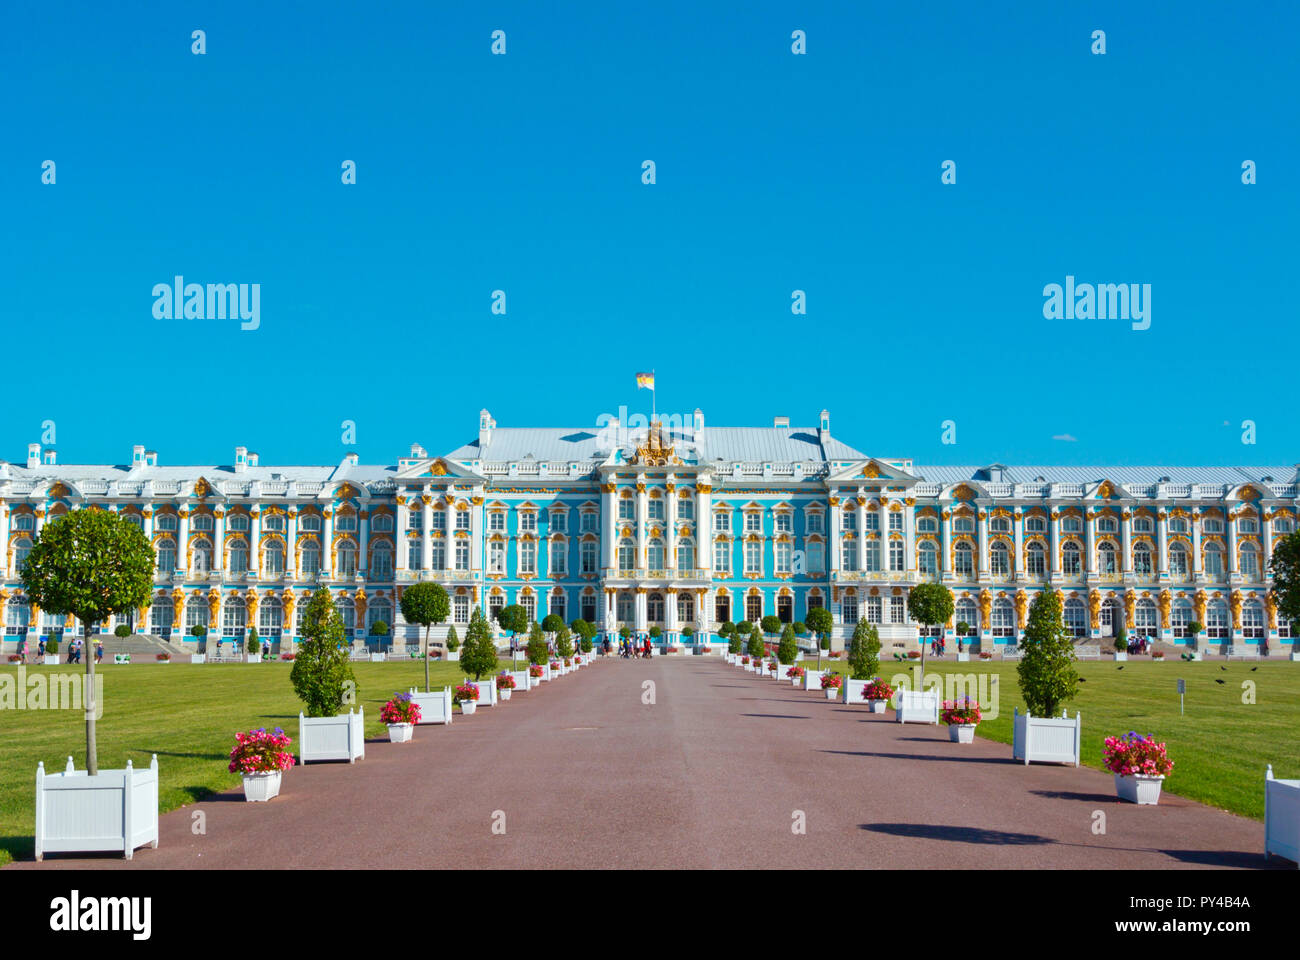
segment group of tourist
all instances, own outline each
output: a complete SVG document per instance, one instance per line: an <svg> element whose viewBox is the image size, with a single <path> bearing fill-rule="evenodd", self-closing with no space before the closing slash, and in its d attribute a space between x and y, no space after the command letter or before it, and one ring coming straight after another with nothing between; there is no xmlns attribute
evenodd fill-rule
<svg viewBox="0 0 1300 960"><path fill-rule="evenodd" d="M83 639L73 639L68 648L66 664L77 664L82 663L83 649ZM46 652L46 641L43 636L38 642L34 659L37 664L43 663ZM23 637L19 642L18 655L24 664L27 660L29 651L27 638ZM95 643L95 663L101 663L103 656L103 642L97 639Z"/></svg>
<svg viewBox="0 0 1300 960"><path fill-rule="evenodd" d="M620 638L619 655L623 658L650 658L652 654L652 645L650 640L647 636L642 643L630 638Z"/></svg>

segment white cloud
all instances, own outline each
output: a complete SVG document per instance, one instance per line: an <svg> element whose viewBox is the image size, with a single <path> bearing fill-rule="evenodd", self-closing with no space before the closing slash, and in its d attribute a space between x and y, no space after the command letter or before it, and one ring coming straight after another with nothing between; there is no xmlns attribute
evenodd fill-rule
<svg viewBox="0 0 1300 960"><path fill-rule="evenodd" d="M1069 442L1077 442L1077 438L1067 433L1065 434L1054 435L1052 438L1053 440Z"/></svg>

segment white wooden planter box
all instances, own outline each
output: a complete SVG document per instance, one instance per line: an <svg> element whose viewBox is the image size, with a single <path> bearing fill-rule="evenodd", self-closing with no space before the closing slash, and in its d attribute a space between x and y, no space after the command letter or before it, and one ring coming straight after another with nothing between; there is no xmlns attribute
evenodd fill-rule
<svg viewBox="0 0 1300 960"><path fill-rule="evenodd" d="M129 654L114 654L114 664L131 664L131 658Z"/></svg>
<svg viewBox="0 0 1300 960"><path fill-rule="evenodd" d="M418 692L414 687L409 691L412 702L418 705L421 711L421 717L420 724L451 723L453 715L453 701L451 687L444 687L442 691Z"/></svg>
<svg viewBox="0 0 1300 960"><path fill-rule="evenodd" d="M1274 779L1271 764L1266 770L1265 821L1265 838L1266 858L1276 854L1300 865L1300 780Z"/></svg>
<svg viewBox="0 0 1300 960"><path fill-rule="evenodd" d="M193 664L204 664L206 661L206 656L202 654L193 654L190 661Z"/></svg>
<svg viewBox="0 0 1300 960"><path fill-rule="evenodd" d="M517 692L529 690L533 684L531 683L528 669L521 671L509 671L509 675L513 678L516 684L515 691Z"/></svg>
<svg viewBox="0 0 1300 960"><path fill-rule="evenodd" d="M939 724L939 693L934 690L913 691L909 690L899 690L895 696L896 721L900 723L913 722Z"/></svg>
<svg viewBox="0 0 1300 960"><path fill-rule="evenodd" d="M1020 714L1016 707L1013 718L1013 759L1022 760L1026 765L1031 762L1050 762L1080 765L1081 720L1078 712L1072 720L1064 712L1060 718L1033 717L1029 714Z"/></svg>
<svg viewBox="0 0 1300 960"><path fill-rule="evenodd" d="M49 852L90 852L121 851L126 859L132 859L134 849L145 844L158 847L158 766L155 754L148 768L136 771L129 760L125 769L103 770L93 777L82 771L75 771L71 756L63 773L47 775L42 763L38 764L36 781L35 830L35 858L39 861Z"/></svg>
<svg viewBox="0 0 1300 960"><path fill-rule="evenodd" d="M806 669L804 676L803 689L808 690L821 691L821 678L828 671L820 671L813 669Z"/></svg>
<svg viewBox="0 0 1300 960"><path fill-rule="evenodd" d="M245 654L245 663L258 663L262 662L262 658L261 654Z"/></svg>
<svg viewBox="0 0 1300 960"><path fill-rule="evenodd" d="M483 706L495 706L499 703L498 693L494 679L475 681L466 679L465 685L476 687L479 692L478 705Z"/></svg>
<svg viewBox="0 0 1300 960"><path fill-rule="evenodd" d="M1114 652L1113 657L1114 661L1121 662L1127 661L1128 657L1127 653Z"/></svg>
<svg viewBox="0 0 1300 960"><path fill-rule="evenodd" d="M364 737L364 708L359 712L350 711L347 715L319 718L307 718L300 711L299 740L299 763L330 760L346 760L352 763L365 756Z"/></svg>
<svg viewBox="0 0 1300 960"><path fill-rule="evenodd" d="M1300 652L1293 652L1290 656L1291 662L1300 662Z"/></svg>
<svg viewBox="0 0 1300 960"><path fill-rule="evenodd" d="M868 680L857 680L845 677L843 681L843 703L864 705L868 702L863 698L863 690L872 682Z"/></svg>
<svg viewBox="0 0 1300 960"><path fill-rule="evenodd" d="M47 654L43 656L43 663L46 665L60 665L60 656L57 654Z"/></svg>
<svg viewBox="0 0 1300 960"><path fill-rule="evenodd" d="M956 654L956 658L957 662L970 662L970 656L969 652L962 651Z"/></svg>
<svg viewBox="0 0 1300 960"><path fill-rule="evenodd" d="M451 652L447 652L444 659L449 662L457 662L460 660L461 650Z"/></svg>
<svg viewBox="0 0 1300 960"><path fill-rule="evenodd" d="M384 654L380 653L371 653L369 656L369 662L376 663L380 663L385 662L386 658Z"/></svg>

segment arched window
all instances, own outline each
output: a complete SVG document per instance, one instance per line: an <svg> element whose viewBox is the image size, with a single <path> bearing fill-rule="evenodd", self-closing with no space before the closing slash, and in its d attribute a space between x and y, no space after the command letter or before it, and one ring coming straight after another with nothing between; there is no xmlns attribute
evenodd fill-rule
<svg viewBox="0 0 1300 960"><path fill-rule="evenodd" d="M169 538L162 538L155 544L156 558L156 569L159 576L170 577L177 569L175 540Z"/></svg>
<svg viewBox="0 0 1300 960"><path fill-rule="evenodd" d="M393 574L393 566L392 547L386 542L380 542L375 545L369 557L370 576L375 579L391 579Z"/></svg>
<svg viewBox="0 0 1300 960"><path fill-rule="evenodd" d="M969 598L962 598L955 604L954 624L965 622L974 632L979 630L979 609L975 601Z"/></svg>
<svg viewBox="0 0 1300 960"><path fill-rule="evenodd" d="M1116 552L1113 544L1107 542L1103 542L1097 547L1098 561L1097 572L1104 575L1116 573Z"/></svg>
<svg viewBox="0 0 1300 960"><path fill-rule="evenodd" d="M1134 533L1143 533L1148 534L1153 532L1153 523L1149 516L1141 515L1133 519L1132 529Z"/></svg>
<svg viewBox="0 0 1300 960"><path fill-rule="evenodd" d="M685 571L691 571L695 569L695 548L693 540L687 539L679 541L677 548L677 559L676 566L678 570Z"/></svg>
<svg viewBox="0 0 1300 960"><path fill-rule="evenodd" d="M1081 554L1079 546L1076 542L1071 541L1062 545L1062 570L1065 575L1078 575L1082 572L1081 561Z"/></svg>
<svg viewBox="0 0 1300 960"><path fill-rule="evenodd" d="M24 595L19 594L9 597L5 607L5 616L6 632L12 635L17 634L22 635L26 633L30 619L30 604Z"/></svg>
<svg viewBox="0 0 1300 960"><path fill-rule="evenodd" d="M973 518L969 516L955 516L952 522L954 533L965 533L970 534L975 532L975 523Z"/></svg>
<svg viewBox="0 0 1300 960"><path fill-rule="evenodd" d="M262 556L262 576L269 578L279 577L283 574L285 565L284 546L281 540L267 540L264 545Z"/></svg>
<svg viewBox="0 0 1300 960"><path fill-rule="evenodd" d="M938 524L936 518L929 516L917 518L916 529L918 533L929 533L933 534L938 532Z"/></svg>
<svg viewBox="0 0 1300 960"><path fill-rule="evenodd" d="M716 622L729 622L731 617L731 610L730 597L727 595L717 595L715 598L715 604L714 617Z"/></svg>
<svg viewBox="0 0 1300 960"><path fill-rule="evenodd" d="M350 541L344 541L339 544L337 557L338 565L337 573L339 577L353 578L356 574L358 553L356 545Z"/></svg>
<svg viewBox="0 0 1300 960"><path fill-rule="evenodd" d="M992 624L991 625L993 637L1012 637L1015 633L1015 615L1011 601L1003 597L999 597L993 604L991 615Z"/></svg>
<svg viewBox="0 0 1300 960"><path fill-rule="evenodd" d="M241 538L230 542L229 551L229 571L233 574L244 574L248 568L248 547L246 541Z"/></svg>
<svg viewBox="0 0 1300 960"><path fill-rule="evenodd" d="M1047 523L1045 518L1040 515L1028 515L1024 521L1024 528L1026 533L1045 534L1047 530Z"/></svg>
<svg viewBox="0 0 1300 960"><path fill-rule="evenodd" d="M1047 572L1046 552L1042 543L1035 541L1028 544L1026 548L1026 564L1027 572L1032 576L1045 576Z"/></svg>
<svg viewBox="0 0 1300 960"><path fill-rule="evenodd" d="M335 522L335 530L338 532L356 532L358 528L357 519L355 513L345 512L340 512L336 515Z"/></svg>
<svg viewBox="0 0 1300 960"><path fill-rule="evenodd" d="M19 513L12 516L13 530L21 532L34 532L35 528L35 518L33 514L29 513Z"/></svg>
<svg viewBox="0 0 1300 960"><path fill-rule="evenodd" d="M1080 599L1072 598L1065 602L1063 610L1063 618L1065 626L1074 637L1086 637L1088 633L1088 618L1084 603Z"/></svg>
<svg viewBox="0 0 1300 960"><path fill-rule="evenodd" d="M677 594L677 602L678 622L684 625L689 624L695 620L694 596L688 592L681 592Z"/></svg>
<svg viewBox="0 0 1300 960"><path fill-rule="evenodd" d="M1217 580L1224 580L1224 563L1222 547L1216 543L1209 543L1204 546L1204 568L1206 575Z"/></svg>
<svg viewBox="0 0 1300 960"><path fill-rule="evenodd" d="M925 575L938 575L938 554L936 546L933 541L921 541L917 547L918 572Z"/></svg>
<svg viewBox="0 0 1300 960"><path fill-rule="evenodd" d="M762 618L763 614L762 596L752 594L745 597L746 613L746 619L757 625Z"/></svg>
<svg viewBox="0 0 1300 960"><path fill-rule="evenodd" d="M648 569L662 572L665 568L665 551L664 542L660 539L656 538L649 541L648 552ZM663 501L655 501L661 503Z"/></svg>
<svg viewBox="0 0 1300 960"><path fill-rule="evenodd" d="M301 556L302 562L301 573L306 576L314 576L320 573L320 546L313 540L305 543L302 548Z"/></svg>
<svg viewBox="0 0 1300 960"><path fill-rule="evenodd" d="M989 528L991 533L1011 533L1011 523L1010 519L1004 516L996 516L991 519Z"/></svg>
<svg viewBox="0 0 1300 960"><path fill-rule="evenodd" d="M1118 524L1113 514L1107 513L1101 515L1097 518L1096 527L1097 531L1101 533L1115 533L1118 529Z"/></svg>
<svg viewBox="0 0 1300 960"><path fill-rule="evenodd" d="M1188 529L1187 520L1182 517L1170 517L1167 522L1167 528L1170 533L1186 534Z"/></svg>
<svg viewBox="0 0 1300 960"><path fill-rule="evenodd" d="M619 622L623 624L632 625L635 619L635 608L633 596L630 592L622 591L617 595L617 618Z"/></svg>
<svg viewBox="0 0 1300 960"><path fill-rule="evenodd" d="M1265 636L1265 618L1263 606L1256 601L1248 601L1242 606L1242 629L1244 638L1261 638Z"/></svg>
<svg viewBox="0 0 1300 960"><path fill-rule="evenodd" d="M264 638L273 639L279 637L281 633L283 624L283 606L279 597L267 597L260 602L258 613L258 626L259 632Z"/></svg>
<svg viewBox="0 0 1300 960"><path fill-rule="evenodd" d="M995 576L1009 576L1011 572L1010 552L1006 544L1001 542L994 542L990 548L990 573Z"/></svg>
<svg viewBox="0 0 1300 960"><path fill-rule="evenodd" d="M630 573L635 570L636 551L634 542L630 539L624 539L620 541L618 549L618 558L619 572L625 574Z"/></svg>
<svg viewBox="0 0 1300 960"><path fill-rule="evenodd" d="M283 532L285 528L285 518L283 514L272 514L268 513L262 517L261 523L261 527L264 532Z"/></svg>
<svg viewBox="0 0 1300 960"><path fill-rule="evenodd" d="M1148 598L1142 598L1136 604L1134 614L1134 628L1137 635L1152 638L1157 636L1158 630L1157 610L1154 602Z"/></svg>
<svg viewBox="0 0 1300 960"><path fill-rule="evenodd" d="M1132 548L1134 573L1140 577L1150 579L1153 569L1151 548L1146 543L1138 543Z"/></svg>
<svg viewBox="0 0 1300 960"><path fill-rule="evenodd" d="M209 608L205 599L195 592L188 597L185 609L185 627L187 635L193 635L192 627L201 626L206 628L210 626Z"/></svg>
<svg viewBox="0 0 1300 960"><path fill-rule="evenodd" d="M1169 545L1168 550L1169 573L1175 578L1184 579L1188 576L1189 565L1186 547L1181 543L1174 543Z"/></svg>
<svg viewBox="0 0 1300 960"><path fill-rule="evenodd" d="M1240 572L1245 579L1252 580L1259 580L1259 556L1256 546L1252 543L1240 544L1238 557Z"/></svg>
<svg viewBox="0 0 1300 960"><path fill-rule="evenodd" d="M1189 636L1188 625L1193 617L1193 609L1191 603L1185 599L1178 599L1172 604L1171 613L1171 626L1175 637L1184 638Z"/></svg>
<svg viewBox="0 0 1300 960"><path fill-rule="evenodd" d="M178 529L177 515L168 513L160 513L155 517L154 526L156 531L163 532L174 532Z"/></svg>
<svg viewBox="0 0 1300 960"><path fill-rule="evenodd" d="M318 515L310 513L305 513L299 516L298 526L299 532L309 533L316 533L321 531L321 519ZM411 516L418 516L418 513L413 512Z"/></svg>
<svg viewBox="0 0 1300 960"><path fill-rule="evenodd" d="M228 638L243 638L246 627L247 612L244 599L240 597L234 597L226 600L222 612L222 636Z"/></svg>
<svg viewBox="0 0 1300 960"><path fill-rule="evenodd" d="M371 632L374 624L381 621L391 628L392 620L392 608L388 600L379 600L369 605L367 609L367 633ZM461 600L464 607L468 602L468 597L458 594L452 601ZM468 619L467 611L464 619ZM452 607L455 608L455 602Z"/></svg>
<svg viewBox="0 0 1300 960"><path fill-rule="evenodd" d="M227 519L227 529L232 532L248 532L250 524L248 515L244 514L230 514Z"/></svg>
<svg viewBox="0 0 1300 960"><path fill-rule="evenodd" d="M662 622L664 619L664 604L662 595L658 593L651 593L647 599L647 619L652 622Z"/></svg>
<svg viewBox="0 0 1300 960"><path fill-rule="evenodd" d="M1061 528L1063 533L1082 533L1082 519L1076 515L1066 515L1061 517Z"/></svg>
<svg viewBox="0 0 1300 960"><path fill-rule="evenodd" d="M971 544L967 541L961 541L955 545L953 555L955 575L968 579L973 579L975 571L973 550Z"/></svg>
<svg viewBox="0 0 1300 960"><path fill-rule="evenodd" d="M1212 600L1207 604L1206 613L1206 633L1208 638L1215 639L1223 639L1229 637L1229 616L1226 604L1221 600Z"/></svg>
<svg viewBox="0 0 1300 960"><path fill-rule="evenodd" d="M390 514L376 514L371 521L371 530L374 532L391 532L393 529L393 520Z"/></svg>
<svg viewBox="0 0 1300 960"><path fill-rule="evenodd" d="M198 574L206 574L211 568L211 544L208 540L201 538L194 541L192 547L192 555L193 559L192 572Z"/></svg>
<svg viewBox="0 0 1300 960"><path fill-rule="evenodd" d="M1202 521L1202 529L1203 533L1213 533L1218 534L1223 532L1223 522L1221 518L1216 516L1205 516Z"/></svg>
<svg viewBox="0 0 1300 960"><path fill-rule="evenodd" d="M156 597L151 605L149 630L150 634L157 636L169 636L172 628L174 609L171 600L165 597Z"/></svg>
<svg viewBox="0 0 1300 960"><path fill-rule="evenodd" d="M191 518L191 529L195 531L210 532L214 529L214 517L210 514L194 514Z"/></svg>

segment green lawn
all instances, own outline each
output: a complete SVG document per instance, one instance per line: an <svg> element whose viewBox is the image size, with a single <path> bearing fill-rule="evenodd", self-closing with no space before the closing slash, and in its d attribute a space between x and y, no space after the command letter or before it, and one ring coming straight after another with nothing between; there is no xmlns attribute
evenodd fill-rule
<svg viewBox="0 0 1300 960"><path fill-rule="evenodd" d="M1169 792L1262 821L1265 767L1271 762L1276 778L1300 778L1300 753L1295 746L1300 724L1300 665L1289 661L1257 664L1237 662L1133 661L1121 664L1107 660L1079 662L1080 695L1067 706L1071 717L1077 711L1082 717L1081 759L1084 765L1100 769L1104 738L1133 730L1165 742L1176 767L1162 788ZM974 659L969 663L931 663L926 674L987 674L999 677L998 717L981 723L976 732L980 737L1011 744L1013 708L1024 709L1014 662L985 662ZM887 680L902 672L912 677L911 664L888 659L881 662L880 675ZM1176 679L1186 679L1185 715L1180 716ZM1254 703L1243 703L1245 680L1254 682ZM847 670L846 662L822 660L841 673Z"/></svg>
<svg viewBox="0 0 1300 960"><path fill-rule="evenodd" d="M99 767L122 768L129 758L137 768L148 765L152 754L157 754L160 768L160 811L165 812L239 785L240 777L225 770L235 731L281 726L296 741L299 704L289 681L290 663L245 664L100 666L103 677L103 715L97 726ZM60 772L71 754L78 769L85 769L85 724L81 710L3 711L0 718L0 866L14 857L30 856L33 848L35 774L38 761L44 761L47 772ZM378 664L354 663L359 703L365 709L367 737L387 734L379 718L382 706L395 692L423 686L423 663L414 661ZM465 679L458 663L430 663L431 686L437 690ZM70 670L66 667L27 667L29 681L35 674ZM7 665L0 673L14 677L17 668Z"/></svg>

